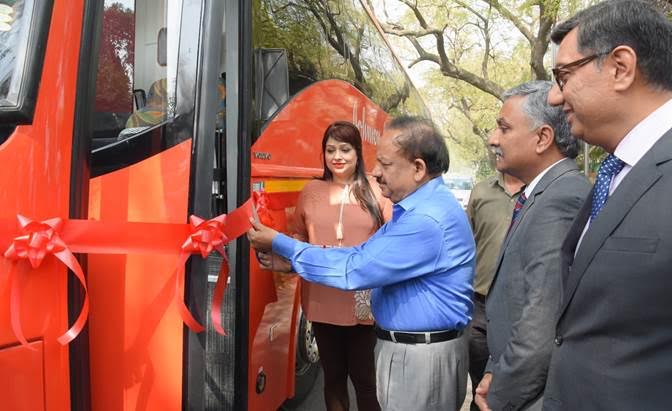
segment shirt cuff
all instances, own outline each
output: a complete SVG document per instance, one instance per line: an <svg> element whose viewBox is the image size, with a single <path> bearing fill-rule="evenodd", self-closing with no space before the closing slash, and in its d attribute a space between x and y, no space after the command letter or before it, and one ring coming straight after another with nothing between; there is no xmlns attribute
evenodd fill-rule
<svg viewBox="0 0 672 411"><path fill-rule="evenodd" d="M298 241L284 234L280 233L275 236L272 242L272 248L273 252L287 259L291 260L291 258L294 254L295 247Z"/></svg>

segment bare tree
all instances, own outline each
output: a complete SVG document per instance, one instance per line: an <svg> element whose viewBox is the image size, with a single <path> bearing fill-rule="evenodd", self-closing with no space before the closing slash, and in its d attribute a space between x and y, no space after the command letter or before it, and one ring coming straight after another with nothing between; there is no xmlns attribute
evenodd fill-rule
<svg viewBox="0 0 672 411"><path fill-rule="evenodd" d="M489 64L493 61L492 48L493 41L492 32L493 17L501 17L513 25L529 44L529 64L532 76L536 79L548 79L549 77L543 61L549 45L551 27L556 21L560 4L560 0L538 0L526 2L524 6L535 10L530 14L536 17L528 21L521 15L520 8L514 10L497 0L485 0L473 1L453 0L434 7L443 8L448 18L453 10L460 8L470 13L473 17L467 24L474 26L480 31L482 38L481 72L477 73L461 66L459 62L449 57L456 50L449 50L449 46L456 38L451 36L447 24L439 27L430 24L417 0L394 0L407 6L416 20L414 25L405 25L399 22L383 21L381 25L386 33L405 38L411 43L417 54L416 58L410 63L409 68L422 61L428 61L436 64L443 75L452 78L463 81L498 99L505 88L500 84L491 80L488 73ZM431 50L421 39L430 36L434 39ZM479 2L481 7L476 7Z"/></svg>
<svg viewBox="0 0 672 411"><path fill-rule="evenodd" d="M457 81L454 86L447 85L451 90L446 108L460 114L471 125L461 133L450 133L450 140L457 141L458 134L466 138L470 134L480 142L481 153L470 152L473 147L476 151L479 145L456 143L461 147L470 151L465 155L481 168L484 156L489 159L490 168L495 165L487 144L494 106L488 98L501 99L501 93L514 82L530 79L549 79L549 73L544 64L544 58L549 48L551 30L558 18L561 8L574 7L557 0L448 0L442 1L424 0L365 0L369 6L376 5L374 11L384 31L389 35L407 39L414 54L408 68L425 61L434 64L440 75ZM526 50L528 71L520 70L520 64L510 64L514 48L520 60L520 50ZM409 12L401 17L390 18L387 7L394 4L404 6ZM473 87L476 92L460 87L460 83ZM503 67L510 67L507 73L503 73ZM508 26L509 30L501 28Z"/></svg>

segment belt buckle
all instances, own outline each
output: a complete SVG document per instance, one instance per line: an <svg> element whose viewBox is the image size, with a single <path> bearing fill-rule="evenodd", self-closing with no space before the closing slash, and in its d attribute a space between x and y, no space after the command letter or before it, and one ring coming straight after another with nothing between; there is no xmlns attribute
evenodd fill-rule
<svg viewBox="0 0 672 411"><path fill-rule="evenodd" d="M393 331L388 331L390 335L392 342L397 343L397 338L396 340L395 332Z"/></svg>
<svg viewBox="0 0 672 411"><path fill-rule="evenodd" d="M431 334L432 333L428 332L423 333L425 334L425 342L426 344L430 344L431 342Z"/></svg>

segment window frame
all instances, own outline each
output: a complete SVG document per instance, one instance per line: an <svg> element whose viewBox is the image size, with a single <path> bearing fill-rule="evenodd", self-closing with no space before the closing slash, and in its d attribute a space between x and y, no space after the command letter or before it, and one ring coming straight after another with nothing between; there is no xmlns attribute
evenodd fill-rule
<svg viewBox="0 0 672 411"><path fill-rule="evenodd" d="M21 24L27 24L28 30L25 43L26 53L22 60L17 62L14 75L19 71L21 75L21 82L16 104L0 106L0 122L4 126L13 126L27 124L32 124L34 114L37 101L37 97L47 45L48 36L53 7L53 0L29 0L24 3L23 17L30 20Z"/></svg>

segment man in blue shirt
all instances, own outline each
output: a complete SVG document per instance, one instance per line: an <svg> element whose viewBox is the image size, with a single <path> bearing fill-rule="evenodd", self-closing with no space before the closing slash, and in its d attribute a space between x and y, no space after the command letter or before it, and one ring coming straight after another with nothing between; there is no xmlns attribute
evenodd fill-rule
<svg viewBox="0 0 672 411"><path fill-rule="evenodd" d="M339 248L325 248L301 242L255 222L248 234L252 246L261 251L272 251L290 261L294 271L306 280L346 290L373 289L371 304L379 339L376 348L377 386L379 403L384 410L459 409L465 397L467 373L467 345L462 333L470 320L475 248L472 234L466 215L443 182L441 175L448 170L449 158L445 142L430 120L414 117L399 117L388 122L377 148L377 162L373 172L383 194L394 202L392 220L380 228L368 241L357 247Z"/></svg>

